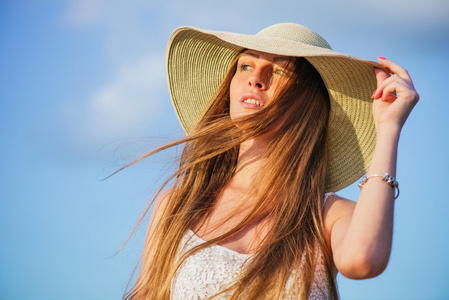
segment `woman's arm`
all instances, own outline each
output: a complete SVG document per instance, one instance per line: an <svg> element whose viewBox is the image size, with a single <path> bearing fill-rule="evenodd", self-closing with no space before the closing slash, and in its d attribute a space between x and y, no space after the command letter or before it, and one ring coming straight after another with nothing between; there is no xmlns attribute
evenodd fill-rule
<svg viewBox="0 0 449 300"><path fill-rule="evenodd" d="M369 278L379 275L387 266L391 250L393 225L394 197L395 190L380 177L372 177L363 186L357 203L336 197L327 203L324 216L326 229L333 254L334 262L337 268L344 276L356 279ZM379 62L393 75L389 77L383 70L375 69L378 85L374 93L373 114L376 126L377 136L376 144L371 163L367 175L388 173L396 177L397 148L401 129L412 109L417 102L419 98L408 72L397 64L383 58L379 58Z"/></svg>

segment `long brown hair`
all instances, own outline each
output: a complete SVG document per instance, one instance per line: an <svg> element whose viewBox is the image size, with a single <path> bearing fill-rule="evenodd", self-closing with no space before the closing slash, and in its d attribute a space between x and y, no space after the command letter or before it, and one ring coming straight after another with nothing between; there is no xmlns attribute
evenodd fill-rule
<svg viewBox="0 0 449 300"><path fill-rule="evenodd" d="M237 281L223 292L231 294L230 299L278 299L287 295L291 298L306 299L315 278L316 265L323 259L326 271L324 277L330 284L327 293L336 300L338 295L332 269L331 251L326 241L322 216L322 205L326 168L326 128L329 111L329 97L325 86L319 74L305 58L295 58L295 71L286 88L279 92L275 100L262 110L243 119L231 120L229 114L229 86L236 69L237 59L232 65L222 84L215 94L203 116L189 136L145 155L141 159L172 146L184 144L177 172L166 183L173 181L173 186L165 200L162 217L145 243L143 256L149 261L141 266L138 278L132 289L125 295L124 299L169 299L171 283L176 271L187 257L200 250L229 238L263 215L270 220L271 229ZM257 194L254 187L248 190L248 195L256 196L252 208L239 224L224 234L192 249L179 257L180 244L187 231L195 226L210 212L219 196L231 179L236 169L239 147L242 142L270 131L275 124L277 129L270 142L266 153L267 163L259 173ZM286 290L287 282L292 276L294 283Z"/></svg>

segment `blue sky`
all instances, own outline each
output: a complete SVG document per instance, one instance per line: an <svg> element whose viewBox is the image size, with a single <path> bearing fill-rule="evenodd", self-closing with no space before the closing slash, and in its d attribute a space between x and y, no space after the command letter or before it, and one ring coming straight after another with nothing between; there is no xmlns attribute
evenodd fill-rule
<svg viewBox="0 0 449 300"><path fill-rule="evenodd" d="M143 227L121 252L114 256L124 242L169 167L170 153L155 157L106 180L102 179L143 151L180 136L182 131L172 110L166 86L164 58L168 36L177 26L190 25L212 29L254 33L274 23L295 22L315 30L325 37L334 50L373 60L379 55L393 60L407 67L422 98L404 127L400 142L397 176L401 186L401 197L396 201L394 243L390 264L384 273L375 279L355 281L338 276L341 299L447 299L449 292L447 282L449 231L447 179L449 135L447 84L449 64L449 3L444 0L396 0L360 1L354 0L324 1L235 1L177 0L159 1L51 0L9 1L0 1L0 136L1 140L0 197L0 300L37 299L120 299L140 254L144 236ZM356 200L358 188L354 185L340 192L342 196Z"/></svg>

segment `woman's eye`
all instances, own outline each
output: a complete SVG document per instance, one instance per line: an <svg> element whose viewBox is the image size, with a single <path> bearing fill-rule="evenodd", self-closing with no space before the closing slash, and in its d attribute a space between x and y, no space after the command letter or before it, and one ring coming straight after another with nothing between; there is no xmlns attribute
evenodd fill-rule
<svg viewBox="0 0 449 300"><path fill-rule="evenodd" d="M239 68L239 69L243 71L247 71L251 69L251 66L250 65L242 64L241 64Z"/></svg>
<svg viewBox="0 0 449 300"><path fill-rule="evenodd" d="M283 71L285 70L277 69L274 73L278 75L288 76L287 72Z"/></svg>

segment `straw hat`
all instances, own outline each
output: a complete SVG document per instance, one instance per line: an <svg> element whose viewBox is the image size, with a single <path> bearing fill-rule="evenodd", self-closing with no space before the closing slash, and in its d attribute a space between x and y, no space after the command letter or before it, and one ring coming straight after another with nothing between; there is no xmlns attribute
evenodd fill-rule
<svg viewBox="0 0 449 300"><path fill-rule="evenodd" d="M319 72L328 90L331 102L328 129L328 164L325 187L326 192L337 191L351 184L366 173L374 148L376 135L372 113L372 104L371 95L376 88L376 79L373 71L373 67L383 68L377 63L334 51L322 37L313 31L301 25L290 23L272 25L254 35L206 30L192 27L181 27L176 29L169 38L166 55L168 83L172 102L180 122L187 135L192 127L200 118L213 94L220 84L232 62L244 48L285 56L305 57Z"/></svg>

